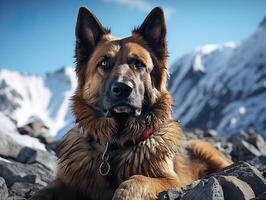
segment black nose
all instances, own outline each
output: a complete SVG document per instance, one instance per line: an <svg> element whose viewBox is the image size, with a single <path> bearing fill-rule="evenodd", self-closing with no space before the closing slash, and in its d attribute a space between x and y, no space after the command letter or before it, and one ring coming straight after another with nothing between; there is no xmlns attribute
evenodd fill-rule
<svg viewBox="0 0 266 200"><path fill-rule="evenodd" d="M130 82L129 81L125 82L119 82L117 81L113 83L111 87L111 92L114 97L125 97L123 98L129 97L132 92L133 88L133 84Z"/></svg>

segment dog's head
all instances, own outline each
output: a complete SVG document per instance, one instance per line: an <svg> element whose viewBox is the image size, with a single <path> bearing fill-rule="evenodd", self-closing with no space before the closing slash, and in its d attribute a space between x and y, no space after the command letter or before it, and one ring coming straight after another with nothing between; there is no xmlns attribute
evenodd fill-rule
<svg viewBox="0 0 266 200"><path fill-rule="evenodd" d="M113 130L118 130L130 119L132 120L141 119L145 121L149 114L156 115L155 108L164 110L168 116L171 105L171 99L166 88L166 84L168 73L167 66L166 29L164 15L162 9L158 7L152 10L140 27L133 30L131 36L124 38L117 38L111 35L110 30L104 28L98 20L88 9L81 7L79 11L76 28L76 59L77 65L76 70L78 78L78 87L74 96L74 113L79 121L85 120L87 125L89 119L96 119L94 126L109 126ZM159 104L163 104L163 107L158 108ZM104 127L97 127L100 129Z"/></svg>

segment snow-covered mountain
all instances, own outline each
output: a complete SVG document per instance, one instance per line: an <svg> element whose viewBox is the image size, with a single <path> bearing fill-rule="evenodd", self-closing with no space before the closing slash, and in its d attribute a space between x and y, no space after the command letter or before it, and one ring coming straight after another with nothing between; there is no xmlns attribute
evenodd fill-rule
<svg viewBox="0 0 266 200"><path fill-rule="evenodd" d="M169 88L174 97L175 103L174 116L182 122L185 127L206 129L211 128L216 129L222 136L228 136L238 131L252 129L266 136L266 18L258 27L257 31L248 38L238 43L230 42L223 45L206 45L195 48L193 51L185 55L174 64L171 68L171 76L169 84Z"/></svg>
<svg viewBox="0 0 266 200"><path fill-rule="evenodd" d="M42 120L50 129L50 133L54 136L63 134L73 125L73 117L69 105L71 96L76 86L76 78L74 68L70 67L65 67L53 73L48 73L42 76L12 71L4 69L0 70L0 111L17 121L18 126L24 125L29 122L37 118Z"/></svg>

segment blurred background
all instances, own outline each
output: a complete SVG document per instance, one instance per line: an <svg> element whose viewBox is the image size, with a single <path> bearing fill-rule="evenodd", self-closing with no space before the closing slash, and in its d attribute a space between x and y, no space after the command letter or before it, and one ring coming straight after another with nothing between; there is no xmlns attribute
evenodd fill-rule
<svg viewBox="0 0 266 200"><path fill-rule="evenodd" d="M266 17L266 0L225 0L219 1L203 0L199 1L185 0L89 0L62 1L12 0L0 0L0 187L0 199L18 199L27 198L51 181L55 174L57 162L56 154L59 141L75 124L71 109L70 99L76 87L76 80L74 59L75 37L74 33L77 14L80 6L86 6L97 16L104 26L111 28L114 35L123 37L129 35L134 27L139 26L153 7L160 6L164 9L167 26L167 38L170 55L169 60L170 75L168 87L173 97L173 116L183 124L185 137L195 139L203 139L211 143L228 157L235 161L244 160L257 167L266 176ZM256 196L260 192L265 192L265 181L261 181L261 185L257 185L257 180L263 180L253 169L248 170L245 166L238 177L250 177L255 185ZM247 191L242 191L244 197ZM251 175L252 170L256 175ZM203 191L214 191L210 189Z"/></svg>

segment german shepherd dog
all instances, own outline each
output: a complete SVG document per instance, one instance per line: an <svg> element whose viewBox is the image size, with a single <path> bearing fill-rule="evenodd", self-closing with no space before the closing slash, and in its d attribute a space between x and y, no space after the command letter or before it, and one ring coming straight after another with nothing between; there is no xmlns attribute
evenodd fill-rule
<svg viewBox="0 0 266 200"><path fill-rule="evenodd" d="M109 199L118 200L156 199L159 192L169 188L185 186L209 173L219 170L231 164L231 161L207 142L196 140L188 141L183 137L181 125L174 120L171 116L172 99L170 94L167 90L167 81L168 77L167 60L166 28L163 10L159 7L154 8L146 18L140 27L134 29L131 36L124 38L119 38L112 36L110 30L104 28L98 20L88 9L81 7L79 11L76 27L76 44L75 55L77 64L76 69L78 80L78 85L73 98L73 112L76 118L77 126L70 131L64 138L59 147L59 164L56 179L45 188L38 192L31 200L39 199L46 200L105 200Z"/></svg>

